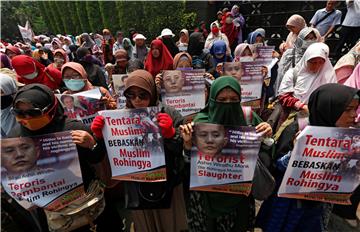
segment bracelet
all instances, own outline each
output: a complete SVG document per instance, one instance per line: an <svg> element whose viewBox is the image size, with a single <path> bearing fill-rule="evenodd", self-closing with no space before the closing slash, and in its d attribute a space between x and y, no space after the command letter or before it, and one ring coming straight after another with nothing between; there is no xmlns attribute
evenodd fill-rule
<svg viewBox="0 0 360 232"><path fill-rule="evenodd" d="M96 141L94 145L92 148L88 148L92 151L93 151L97 148L98 144Z"/></svg>

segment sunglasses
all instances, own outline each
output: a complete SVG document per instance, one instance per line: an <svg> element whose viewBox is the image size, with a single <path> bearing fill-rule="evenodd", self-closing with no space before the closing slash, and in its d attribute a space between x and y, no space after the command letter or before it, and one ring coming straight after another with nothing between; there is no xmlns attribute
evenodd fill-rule
<svg viewBox="0 0 360 232"><path fill-rule="evenodd" d="M145 100L150 98L149 94L146 92L142 92L137 94L132 92L128 92L123 95L128 99L134 100L138 97L141 100Z"/></svg>
<svg viewBox="0 0 360 232"><path fill-rule="evenodd" d="M21 118L25 118L26 116L31 117L38 117L42 115L46 112L47 112L51 104L43 109L35 108L26 110L22 110L14 108L11 110L14 115Z"/></svg>

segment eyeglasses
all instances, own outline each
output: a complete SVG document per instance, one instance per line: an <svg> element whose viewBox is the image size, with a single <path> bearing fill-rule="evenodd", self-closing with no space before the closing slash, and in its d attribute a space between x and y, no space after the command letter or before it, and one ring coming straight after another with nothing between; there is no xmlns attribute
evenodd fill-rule
<svg viewBox="0 0 360 232"><path fill-rule="evenodd" d="M142 92L135 94L137 93L130 92L126 92L124 95L125 97L129 99L134 100L138 97L141 100L145 100L150 98L149 94L146 92Z"/></svg>
<svg viewBox="0 0 360 232"><path fill-rule="evenodd" d="M44 114L48 110L51 105L48 106L43 109L37 108L35 108L26 110L22 110L14 108L11 110L14 115L21 118L25 118L26 116L33 117L38 117Z"/></svg>

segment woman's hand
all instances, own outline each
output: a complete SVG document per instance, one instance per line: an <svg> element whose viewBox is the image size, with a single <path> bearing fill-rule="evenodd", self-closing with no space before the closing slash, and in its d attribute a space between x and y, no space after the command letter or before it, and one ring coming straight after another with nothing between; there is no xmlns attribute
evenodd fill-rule
<svg viewBox="0 0 360 232"><path fill-rule="evenodd" d="M192 122L184 125L180 125L180 129L181 137L183 138L184 142L184 148L188 150L190 150L192 146L192 139L193 127L194 123Z"/></svg>
<svg viewBox="0 0 360 232"><path fill-rule="evenodd" d="M156 75L155 79L155 83L158 88L161 89L162 81L163 83L163 78L162 73L160 73Z"/></svg>
<svg viewBox="0 0 360 232"><path fill-rule="evenodd" d="M255 127L257 133L261 133L263 135L267 137L271 137L272 135L272 128L269 123L265 122L262 122Z"/></svg>
<svg viewBox="0 0 360 232"><path fill-rule="evenodd" d="M215 80L214 76L211 74L206 72L205 74L204 72L204 78L212 80Z"/></svg>
<svg viewBox="0 0 360 232"><path fill-rule="evenodd" d="M92 149L96 143L96 142L92 135L91 136L88 132L81 130L74 130L72 131L71 132L72 138L74 143L79 146L85 148Z"/></svg>
<svg viewBox="0 0 360 232"><path fill-rule="evenodd" d="M223 75L223 63L218 63L216 67L216 72L220 74L218 75L221 76Z"/></svg>
<svg viewBox="0 0 360 232"><path fill-rule="evenodd" d="M302 112L307 115L309 114L309 110L307 105L305 104L306 105L302 106L301 111Z"/></svg>

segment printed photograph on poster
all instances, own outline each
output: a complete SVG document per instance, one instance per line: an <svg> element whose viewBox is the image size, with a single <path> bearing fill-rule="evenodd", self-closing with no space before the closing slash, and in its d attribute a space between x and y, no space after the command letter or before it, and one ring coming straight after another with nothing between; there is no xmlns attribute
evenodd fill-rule
<svg viewBox="0 0 360 232"><path fill-rule="evenodd" d="M264 62L260 61L255 61L251 62L224 62L224 75L229 75L235 77L239 81L241 88L241 101L242 103L256 100L261 98L262 88L264 78L263 73Z"/></svg>
<svg viewBox="0 0 360 232"><path fill-rule="evenodd" d="M122 180L147 182L166 181L165 157L163 141L157 122L157 115L159 112L159 107L147 107L149 108L129 109L102 111L98 113L105 118L105 124L103 132L105 142L113 179Z"/></svg>
<svg viewBox="0 0 360 232"><path fill-rule="evenodd" d="M190 189L198 191L221 192L248 195L251 190L251 185L260 147L261 141L254 128L248 127L227 127L218 124L202 123L195 123L193 135L193 146L191 154L191 164Z"/></svg>
<svg viewBox="0 0 360 232"><path fill-rule="evenodd" d="M174 107L176 109L184 116L199 112L203 108L205 107L205 87L204 70L165 70L163 73L162 88L161 93L163 102L167 105Z"/></svg>
<svg viewBox="0 0 360 232"><path fill-rule="evenodd" d="M126 99L123 93L125 88L125 84L128 77L128 74L113 74L112 76L113 82L113 86L117 103L117 108L120 109L125 107L126 103Z"/></svg>
<svg viewBox="0 0 360 232"><path fill-rule="evenodd" d="M282 197L311 200L340 204L350 204L350 196L360 183L360 129L323 127L307 126L298 137L290 158L289 163L279 190L278 195Z"/></svg>
<svg viewBox="0 0 360 232"><path fill-rule="evenodd" d="M76 119L83 122L86 125L90 125L93 120L97 114L97 112L106 108L104 103L99 99L86 96L86 93L83 95L58 94L56 95L60 103L63 107L64 113L68 118L72 119ZM100 91L97 89L98 93Z"/></svg>
<svg viewBox="0 0 360 232"><path fill-rule="evenodd" d="M59 209L67 205L82 196L84 193L81 170L76 146L73 142L70 132L68 131L34 137L25 137L1 139L1 174L2 188L21 205L26 208L36 206L51 209Z"/></svg>
<svg viewBox="0 0 360 232"><path fill-rule="evenodd" d="M275 50L275 46L256 46L254 50L255 61L264 61L271 62L271 61L273 58L273 51Z"/></svg>

